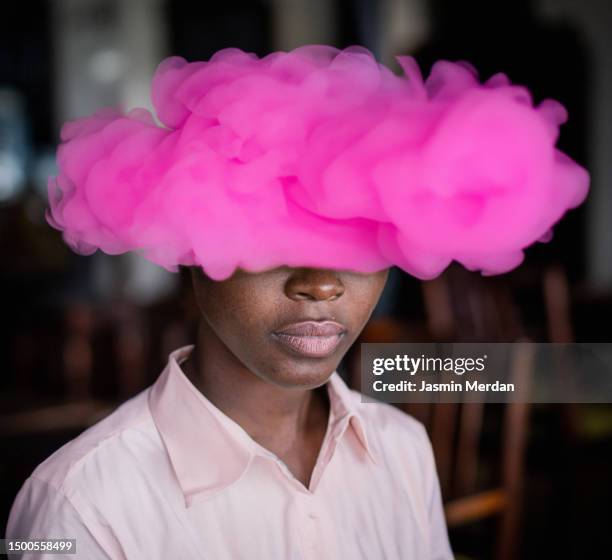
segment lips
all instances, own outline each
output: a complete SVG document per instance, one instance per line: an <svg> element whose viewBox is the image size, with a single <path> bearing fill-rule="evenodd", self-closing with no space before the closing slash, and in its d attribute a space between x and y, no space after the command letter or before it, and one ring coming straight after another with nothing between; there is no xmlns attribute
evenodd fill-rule
<svg viewBox="0 0 612 560"><path fill-rule="evenodd" d="M288 325L273 333L273 337L287 349L294 353L308 357L324 357L330 355L335 351L344 335L347 331L346 327L334 321L316 321L308 320Z"/></svg>

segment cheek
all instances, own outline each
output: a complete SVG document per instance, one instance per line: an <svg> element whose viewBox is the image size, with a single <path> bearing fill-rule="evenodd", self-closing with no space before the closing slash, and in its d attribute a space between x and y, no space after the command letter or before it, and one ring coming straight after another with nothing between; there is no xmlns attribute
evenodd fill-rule
<svg viewBox="0 0 612 560"><path fill-rule="evenodd" d="M384 286L384 282L372 281L359 286L354 290L355 296L352 301L352 307L354 311L353 316L355 321L360 324L364 324L368 319L379 300Z"/></svg>
<svg viewBox="0 0 612 560"><path fill-rule="evenodd" d="M220 293L210 293L204 302L205 316L207 320L220 339L237 355L243 356L256 350L264 342L266 333L274 317L276 306L274 305L275 301L271 294L259 291L257 299L252 297L253 290L242 289L238 290L227 290Z"/></svg>

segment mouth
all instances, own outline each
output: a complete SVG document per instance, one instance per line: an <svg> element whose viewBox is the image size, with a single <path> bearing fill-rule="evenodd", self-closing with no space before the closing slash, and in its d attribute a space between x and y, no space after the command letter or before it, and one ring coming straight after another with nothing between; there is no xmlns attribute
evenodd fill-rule
<svg viewBox="0 0 612 560"><path fill-rule="evenodd" d="M286 326L279 330L272 333L272 337L284 347L293 353L305 357L326 357L334 353L347 331L346 327L334 321L314 321L311 320L294 323Z"/></svg>

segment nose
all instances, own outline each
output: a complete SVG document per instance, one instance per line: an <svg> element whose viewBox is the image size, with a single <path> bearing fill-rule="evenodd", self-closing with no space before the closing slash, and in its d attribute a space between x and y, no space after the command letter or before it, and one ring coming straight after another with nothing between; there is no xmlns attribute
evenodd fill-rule
<svg viewBox="0 0 612 560"><path fill-rule="evenodd" d="M332 301L337 299L343 295L345 288L342 282L336 273L332 270L305 268L295 269L285 284L285 292L288 297L295 301L301 301L305 300L314 301Z"/></svg>

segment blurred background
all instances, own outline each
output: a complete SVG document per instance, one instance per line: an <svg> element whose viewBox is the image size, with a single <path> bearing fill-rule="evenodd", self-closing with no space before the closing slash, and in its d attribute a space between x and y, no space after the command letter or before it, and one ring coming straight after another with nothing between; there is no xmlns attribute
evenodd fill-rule
<svg viewBox="0 0 612 560"><path fill-rule="evenodd" d="M466 341L609 342L612 337L612 81L612 4L607 0L510 0L461 2L437 0L209 0L22 0L2 3L0 14L0 289L3 313L0 323L0 525L5 528L10 506L21 484L37 464L70 439L154 381L172 349L194 342L195 306L185 277L162 270L134 255L82 257L72 253L44 220L47 177L55 171L54 155L61 123L109 105L150 107L149 83L157 63L170 53L201 61L223 47L238 47L261 55L310 43L326 43L341 47L362 44L397 72L396 54L414 54L426 76L435 60L470 60L484 79L499 71L531 89L536 103L549 96L561 102L569 112L569 122L562 126L558 147L591 172L592 189L586 203L566 215L549 243L529 247L523 265L507 275L485 278L453 265L434 281L422 282L396 270L360 341ZM612 410L610 405L469 405L404 406L427 425L435 449L452 545L459 559L549 558L580 559L609 557L612 549ZM340 373L358 388L357 345L344 361Z"/></svg>

